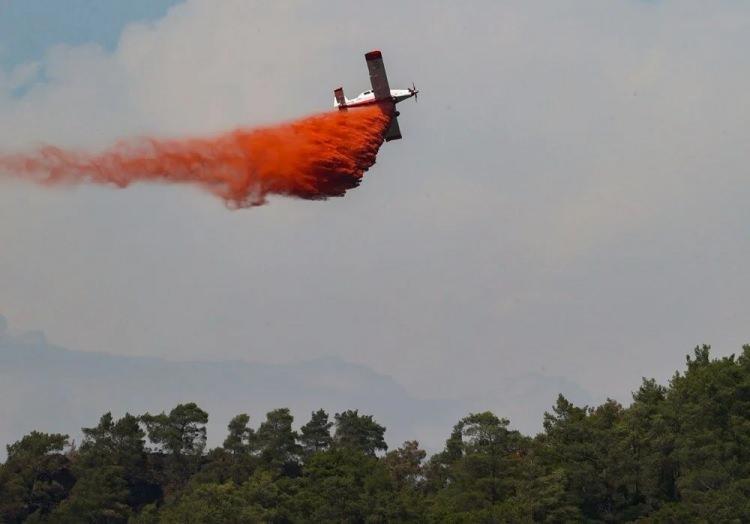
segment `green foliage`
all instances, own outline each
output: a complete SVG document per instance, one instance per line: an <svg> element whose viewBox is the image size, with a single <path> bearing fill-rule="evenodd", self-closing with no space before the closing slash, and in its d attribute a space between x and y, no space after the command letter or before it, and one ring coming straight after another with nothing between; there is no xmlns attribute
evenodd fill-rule
<svg viewBox="0 0 750 524"><path fill-rule="evenodd" d="M181 496L178 502L165 508L162 512L160 521L164 523L187 524L193 523L226 522L257 522L261 520L254 515L249 515L237 486L230 482L223 484L203 484Z"/></svg>
<svg viewBox="0 0 750 524"><path fill-rule="evenodd" d="M54 522L90 522L123 523L127 522L132 510L128 503L128 497L129 491L127 482L123 477L121 469L111 466L102 465L101 467L87 469L81 472L68 498L61 503L52 514L50 519Z"/></svg>
<svg viewBox="0 0 750 524"><path fill-rule="evenodd" d="M509 420L501 419L489 412L468 415L455 426L447 443L445 452L436 458L447 472L443 485L435 497L432 513L437 520L456 519L467 522L485 521L490 522L522 519L530 510L523 499L523 476L521 475L530 441L518 432L508 429Z"/></svg>
<svg viewBox="0 0 750 524"><path fill-rule="evenodd" d="M177 405L168 415L164 413L153 415L146 413L140 418L146 427L149 439L152 443L157 445L157 451L168 455L160 472L161 480L165 490L172 490L179 489L199 467L206 442L206 429L204 425L208 420L208 414L193 403Z"/></svg>
<svg viewBox="0 0 750 524"><path fill-rule="evenodd" d="M17 442L7 446L7 460L0 470L0 522L22 522L30 518L42 519L54 510L58 504L66 499L75 483L75 479L70 469L71 459L61 452L68 443L68 435L50 434L34 431Z"/></svg>
<svg viewBox="0 0 750 524"><path fill-rule="evenodd" d="M247 414L239 414L232 419L228 425L228 435L223 444L223 448L229 452L238 455L247 454L252 452L256 443L256 436L254 430L248 426L250 418Z"/></svg>
<svg viewBox="0 0 750 524"><path fill-rule="evenodd" d="M374 421L372 416L368 415L359 415L357 410L348 410L341 413L335 414L335 434L333 440L337 447L346 448L359 451L368 455L374 456L377 450L388 450L384 438L385 428Z"/></svg>
<svg viewBox="0 0 750 524"><path fill-rule="evenodd" d="M382 461L370 455L349 447L340 447L314 454L305 465L301 488L298 498L303 514L309 515L310 520L314 522L383 522L394 520L401 512L397 501L393 499L394 487Z"/></svg>
<svg viewBox="0 0 750 524"><path fill-rule="evenodd" d="M257 433L257 439L259 446L261 460L268 469L290 476L297 475L299 468L299 456L301 452L301 446L297 443L298 435L292 428L293 418L288 408L284 408L271 411L266 415L266 419L260 426Z"/></svg>
<svg viewBox="0 0 750 524"><path fill-rule="evenodd" d="M399 489L409 489L416 490L421 486L422 480L422 463L427 455L425 451L419 448L419 443L416 441L406 441L402 447L387 453L383 461L390 474L392 479L396 484Z"/></svg>
<svg viewBox="0 0 750 524"><path fill-rule="evenodd" d="M147 454L145 448L145 434L140 425L138 418L128 414L117 421L108 413L101 417L99 424L93 428L82 428L84 438L73 467L77 481L67 500L60 505L53 515L54 519L63 522L127 522L132 512L161 498L161 488L147 466Z"/></svg>
<svg viewBox="0 0 750 524"><path fill-rule="evenodd" d="M223 446L205 452L207 413L194 404L180 404L167 414L114 417L107 412L95 427L82 428L84 438L79 450L69 445L67 435L33 432L7 447L7 461L0 466L0 522L111 523L154 524L158 523L421 522L484 523L551 522L750 522L750 346L745 346L741 355L711 360L709 346L700 346L688 357L684 373L676 373L666 387L645 378L627 408L610 399L597 407L576 406L561 395L543 419L544 431L532 439L512 429L509 421L488 412L470 414L456 423L442 450L429 458L415 440L387 453L383 425L355 410L336 414L332 423L324 410L317 410L297 434L289 409L272 410L256 430L245 413L236 416L229 423Z"/></svg>
<svg viewBox="0 0 750 524"><path fill-rule="evenodd" d="M312 413L310 421L301 427L299 439L303 449L303 453L308 456L316 452L328 450L332 443L332 438L330 432L333 423L329 422L329 415L321 409Z"/></svg>
<svg viewBox="0 0 750 524"><path fill-rule="evenodd" d="M208 414L193 403L177 405L167 416L164 412L158 415L145 414L141 418L146 426L150 441L162 447L160 448L174 456L194 456L199 455L204 451L206 440L206 430L204 424L208 423Z"/></svg>
<svg viewBox="0 0 750 524"><path fill-rule="evenodd" d="M61 452L68 443L68 435L56 434L49 434L33 431L28 435L23 437L21 440L6 446L8 462L27 459L36 459L47 456L51 454Z"/></svg>
<svg viewBox="0 0 750 524"><path fill-rule="evenodd" d="M676 374L671 381L664 405L666 415L673 430L673 450L670 456L674 462L676 499L693 513L707 519L719 521L750 521L750 515L750 436L750 346L745 346L740 357L731 356L710 361L708 345L695 348L693 358L687 357L687 371L684 375Z"/></svg>

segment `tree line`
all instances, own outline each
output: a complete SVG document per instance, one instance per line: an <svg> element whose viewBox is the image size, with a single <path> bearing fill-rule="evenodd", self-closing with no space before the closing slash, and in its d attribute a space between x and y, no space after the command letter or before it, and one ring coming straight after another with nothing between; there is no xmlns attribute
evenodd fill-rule
<svg viewBox="0 0 750 524"><path fill-rule="evenodd" d="M289 409L273 409L255 429L245 413L231 419L222 447L206 450L207 413L194 403L180 404L167 413L124 416L117 419L107 412L94 427L82 428L83 439L78 447L65 435L34 431L7 447L7 459L0 467L0 522L122 523L383 522L750 522L750 345L739 356L710 359L709 346L700 346L688 357L685 371L675 373L666 386L645 378L627 408L611 399L596 407L575 406L560 394L550 412L544 414L543 432L531 438L511 428L509 421L490 412L468 414L453 427L442 451L429 457L415 440L389 451L384 439L385 429L370 416L351 409L331 416L319 409L296 431Z"/></svg>

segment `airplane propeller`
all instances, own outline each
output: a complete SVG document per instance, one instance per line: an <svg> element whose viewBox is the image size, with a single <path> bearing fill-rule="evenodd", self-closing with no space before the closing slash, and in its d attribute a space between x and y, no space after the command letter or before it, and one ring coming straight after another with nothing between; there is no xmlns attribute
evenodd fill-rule
<svg viewBox="0 0 750 524"><path fill-rule="evenodd" d="M414 95L415 101L416 102L418 102L418 92L419 92L416 88L414 82L412 82L412 88L411 90Z"/></svg>

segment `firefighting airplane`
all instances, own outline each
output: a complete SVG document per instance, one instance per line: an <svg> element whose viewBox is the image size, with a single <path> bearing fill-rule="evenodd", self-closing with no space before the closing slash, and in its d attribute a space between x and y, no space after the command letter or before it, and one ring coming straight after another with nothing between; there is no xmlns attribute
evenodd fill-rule
<svg viewBox="0 0 750 524"><path fill-rule="evenodd" d="M334 90L334 108L341 110L375 104L390 103L394 105L413 96L417 100L418 91L413 84L411 89L390 89L381 53L378 49L365 53L372 89L364 92L353 99L347 99L344 95L343 86ZM394 110L394 115L384 137L386 141L402 139L397 118L400 113Z"/></svg>

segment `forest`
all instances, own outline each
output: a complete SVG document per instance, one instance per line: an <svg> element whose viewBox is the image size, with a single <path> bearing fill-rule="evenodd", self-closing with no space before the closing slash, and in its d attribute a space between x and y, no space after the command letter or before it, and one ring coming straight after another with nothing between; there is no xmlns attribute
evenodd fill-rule
<svg viewBox="0 0 750 524"><path fill-rule="evenodd" d="M645 378L626 407L611 399L598 406L575 406L560 394L543 418L543 431L531 437L514 430L511 422L488 411L468 414L446 431L445 448L429 457L416 440L388 450L384 428L371 416L350 410L331 415L320 409L301 424L296 424L289 409L274 409L256 426L245 413L231 419L222 446L207 450L205 425L209 415L194 403L179 404L167 413L115 416L106 412L93 427L82 428L83 439L77 444L66 435L34 431L7 446L7 456L0 468L0 522L110 523L403 522L499 523L514 522L750 522L750 344L738 355L712 359L708 345L695 348L682 371L675 373L666 386Z"/></svg>

